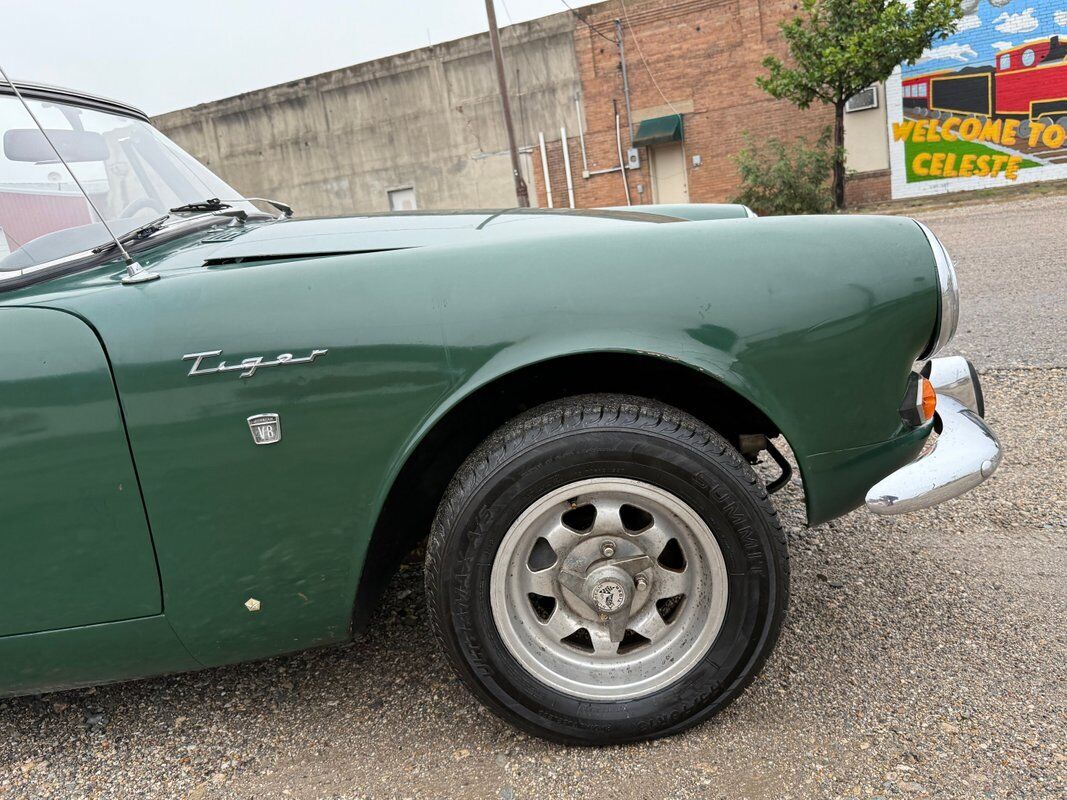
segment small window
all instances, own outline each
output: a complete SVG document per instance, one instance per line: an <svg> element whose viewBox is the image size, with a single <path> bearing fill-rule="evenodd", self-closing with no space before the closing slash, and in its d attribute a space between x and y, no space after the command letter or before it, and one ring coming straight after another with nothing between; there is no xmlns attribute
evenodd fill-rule
<svg viewBox="0 0 1067 800"><path fill-rule="evenodd" d="M927 95L928 85L924 83L919 85L919 96L924 98L928 96Z"/></svg>
<svg viewBox="0 0 1067 800"><path fill-rule="evenodd" d="M416 210L417 208L415 193L413 187L406 187L387 191L390 210L395 211L401 211Z"/></svg>
<svg viewBox="0 0 1067 800"><path fill-rule="evenodd" d="M1000 61L999 70L1007 70L1011 68L1011 58L1010 54L1005 54L1000 57Z"/></svg>
<svg viewBox="0 0 1067 800"><path fill-rule="evenodd" d="M908 98L912 97L912 85L908 85L904 87L904 96Z"/></svg>
<svg viewBox="0 0 1067 800"><path fill-rule="evenodd" d="M1036 55L1033 49L1027 48L1022 55L1022 63L1024 67L1030 67L1036 62Z"/></svg>

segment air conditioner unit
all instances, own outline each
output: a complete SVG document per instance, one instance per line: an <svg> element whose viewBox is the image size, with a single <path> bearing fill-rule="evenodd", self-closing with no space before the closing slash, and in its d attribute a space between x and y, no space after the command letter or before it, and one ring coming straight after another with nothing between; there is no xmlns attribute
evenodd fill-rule
<svg viewBox="0 0 1067 800"><path fill-rule="evenodd" d="M878 107L878 85L872 85L853 96L846 102L845 111L848 113L865 110L873 109Z"/></svg>

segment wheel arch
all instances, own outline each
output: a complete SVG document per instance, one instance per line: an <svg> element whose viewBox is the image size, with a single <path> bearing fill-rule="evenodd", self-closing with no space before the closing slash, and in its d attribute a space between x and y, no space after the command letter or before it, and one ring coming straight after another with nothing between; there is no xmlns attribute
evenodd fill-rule
<svg viewBox="0 0 1067 800"><path fill-rule="evenodd" d="M403 558L427 535L439 502L456 471L471 452L499 427L527 409L568 396L592 393L619 393L639 396L669 404L702 420L736 446L741 433L763 433L772 438L780 433L778 426L755 402L721 376L660 354L630 351L595 351L554 356L526 363L468 386L441 406L409 447L386 492L364 557L363 568L356 594L352 626L355 633L364 628L381 595Z"/></svg>

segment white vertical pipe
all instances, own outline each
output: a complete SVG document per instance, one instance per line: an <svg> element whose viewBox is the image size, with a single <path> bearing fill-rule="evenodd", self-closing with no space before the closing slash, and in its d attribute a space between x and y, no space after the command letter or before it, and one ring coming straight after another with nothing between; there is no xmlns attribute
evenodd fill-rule
<svg viewBox="0 0 1067 800"><path fill-rule="evenodd" d="M626 166L623 157L621 143L621 136L620 115L616 112L615 119L616 135L620 174L623 180L627 206L632 205L629 192L628 182L626 176Z"/></svg>
<svg viewBox="0 0 1067 800"><path fill-rule="evenodd" d="M582 120L582 111L580 101L578 95L575 95L575 101L581 149L583 172L583 177L588 177L588 167Z"/></svg>
<svg viewBox="0 0 1067 800"><path fill-rule="evenodd" d="M548 208L553 208L553 200L547 159L546 154L546 146L543 132L539 132L539 142L544 183L546 192L547 204Z"/></svg>
<svg viewBox="0 0 1067 800"><path fill-rule="evenodd" d="M575 208L575 198L572 177L567 134L565 127L561 127L561 141L563 148L565 170L569 204L569 208Z"/></svg>

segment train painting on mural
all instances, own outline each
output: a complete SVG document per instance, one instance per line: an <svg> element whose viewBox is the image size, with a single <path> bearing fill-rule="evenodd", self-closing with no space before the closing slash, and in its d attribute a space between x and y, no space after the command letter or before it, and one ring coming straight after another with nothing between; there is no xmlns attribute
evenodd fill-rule
<svg viewBox="0 0 1067 800"><path fill-rule="evenodd" d="M1067 4L1056 0L971 0L963 4L965 14L953 35L927 50L915 64L904 64L887 85L894 197L899 197L1001 185L1007 182L1067 178Z"/></svg>

